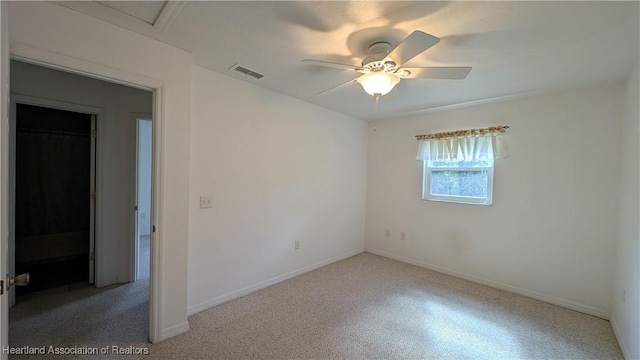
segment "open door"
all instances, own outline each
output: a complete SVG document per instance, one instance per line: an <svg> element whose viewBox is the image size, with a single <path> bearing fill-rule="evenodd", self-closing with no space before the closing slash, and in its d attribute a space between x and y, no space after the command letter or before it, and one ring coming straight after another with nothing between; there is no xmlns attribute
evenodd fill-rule
<svg viewBox="0 0 640 360"><path fill-rule="evenodd" d="M136 176L135 185L134 240L133 259L132 263L134 276L130 281L139 281L141 277L148 278L149 274L149 254L151 230L151 187L152 165L152 122L150 114L134 114L136 125L136 167L135 172Z"/></svg>

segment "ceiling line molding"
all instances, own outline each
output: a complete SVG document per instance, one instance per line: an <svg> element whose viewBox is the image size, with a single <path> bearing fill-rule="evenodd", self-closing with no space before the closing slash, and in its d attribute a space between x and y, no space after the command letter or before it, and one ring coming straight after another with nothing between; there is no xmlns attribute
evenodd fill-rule
<svg viewBox="0 0 640 360"><path fill-rule="evenodd" d="M51 3L68 8L75 11L123 28L152 38L157 40L161 34L154 26L145 21L93 1L50 1ZM171 22L175 19L174 15ZM161 16L164 11L163 9Z"/></svg>
<svg viewBox="0 0 640 360"><path fill-rule="evenodd" d="M173 1L169 0L166 4L162 11L155 22L153 26L155 29L161 33L165 33L173 23L176 18L188 0L179 0Z"/></svg>
<svg viewBox="0 0 640 360"><path fill-rule="evenodd" d="M403 116L410 116L424 114L428 113L445 111L467 107L512 100L536 96L555 92L557 91L551 90L543 91L538 91L526 92L515 94L468 101L464 102L447 105L439 106L427 109L406 112Z"/></svg>
<svg viewBox="0 0 640 360"><path fill-rule="evenodd" d="M597 86L612 84L620 84L625 83L620 81L607 81L605 82L582 85L557 89L538 90L534 91L495 97L462 102L425 109L403 112L397 116L393 117L393 116L370 120L370 122L393 120L400 120L420 115L457 109L493 103L497 103L501 102L541 96L559 94L571 91Z"/></svg>

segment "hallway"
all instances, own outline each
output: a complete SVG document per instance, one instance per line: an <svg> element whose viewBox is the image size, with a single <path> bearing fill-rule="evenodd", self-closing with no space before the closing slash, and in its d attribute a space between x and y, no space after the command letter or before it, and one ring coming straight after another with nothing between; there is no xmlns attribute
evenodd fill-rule
<svg viewBox="0 0 640 360"><path fill-rule="evenodd" d="M131 346L142 347L148 342L149 314L149 263L150 255L149 236L141 236L140 241L140 278L138 282L100 288L79 284L24 295L10 311L9 338L9 345L13 348L28 346L32 347L102 347L116 345L123 347ZM28 359L50 358L51 355L34 356L28 354ZM65 356L65 358L82 358L82 356ZM24 357L14 355L10 358L17 359ZM85 355L89 358L96 358L91 355Z"/></svg>

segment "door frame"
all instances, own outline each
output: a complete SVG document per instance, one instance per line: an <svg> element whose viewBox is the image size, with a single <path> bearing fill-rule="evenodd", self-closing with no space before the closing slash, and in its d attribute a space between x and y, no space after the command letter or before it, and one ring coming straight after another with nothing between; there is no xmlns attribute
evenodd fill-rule
<svg viewBox="0 0 640 360"><path fill-rule="evenodd" d="M151 213L152 225L155 229L162 221L161 207L163 199L161 189L163 188L162 165L164 160L163 153L164 112L165 100L165 83L161 80L79 59L21 44L12 44L10 55L12 59L106 81L153 92L153 108L152 117L154 121L152 145L152 182ZM162 340L162 300L164 291L161 286L164 272L162 258L163 238L161 232L151 231L151 255L149 313L149 339L153 344ZM6 26L6 2L0 2L3 6L1 14L3 18L0 26ZM8 190L2 180L0 199L5 200ZM7 322L4 316L8 313L3 309L1 326L6 326ZM2 339L6 339L7 331L3 331ZM6 221L4 212L0 220ZM6 147L3 139L1 146ZM6 346L6 340L1 343ZM2 31L3 36L8 32ZM3 251L0 255L5 256Z"/></svg>
<svg viewBox="0 0 640 360"><path fill-rule="evenodd" d="M29 105L59 110L69 111L91 115L91 128L97 130L97 136L101 136L100 125L105 117L105 110L101 108L83 105L16 93L10 93L9 140L9 202L8 211L9 221L8 226L9 230L8 247L8 264L9 274L15 275L15 237L15 224L16 148L16 140L17 114L16 110L18 104ZM90 240L89 249L98 253L94 261L90 260L90 283L100 286L97 280L93 281L92 276L96 280L104 262L99 255L102 243L100 235L100 218L96 200L90 199L91 217ZM99 179L100 172L99 167L103 154L102 146L103 141L97 141L91 136L91 191L95 191L101 199ZM15 287L9 290L9 307L15 306Z"/></svg>
<svg viewBox="0 0 640 360"><path fill-rule="evenodd" d="M9 194L8 183L8 174L9 160L8 156L9 104L9 49L8 26L8 3L4 1L0 1L0 282L6 281L7 270L8 240L8 198ZM1 295L0 298L0 349L4 349L8 344L8 296ZM0 350L0 359L7 359L9 355ZM4 292L4 283L0 287L1 292Z"/></svg>

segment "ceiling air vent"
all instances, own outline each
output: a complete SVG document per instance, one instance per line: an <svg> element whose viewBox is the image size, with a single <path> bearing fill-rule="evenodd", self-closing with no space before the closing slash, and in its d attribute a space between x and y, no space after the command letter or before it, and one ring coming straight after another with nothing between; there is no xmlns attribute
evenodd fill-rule
<svg viewBox="0 0 640 360"><path fill-rule="evenodd" d="M230 68L245 75L250 76L256 79L260 79L264 77L265 75L259 73L240 65L236 64Z"/></svg>

